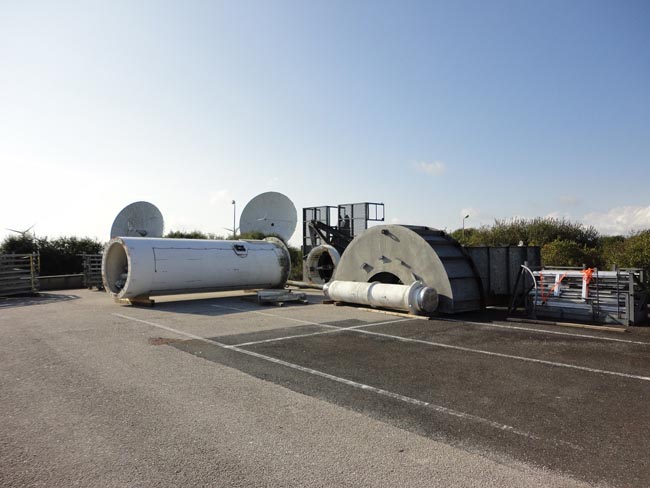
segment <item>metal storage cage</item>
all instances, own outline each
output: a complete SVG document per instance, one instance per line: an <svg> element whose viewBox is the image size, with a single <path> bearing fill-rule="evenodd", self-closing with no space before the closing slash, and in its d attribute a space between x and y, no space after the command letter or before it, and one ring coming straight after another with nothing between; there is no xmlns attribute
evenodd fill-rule
<svg viewBox="0 0 650 488"><path fill-rule="evenodd" d="M579 320L597 323L611 323L625 325L639 325L648 321L648 307L649 289L646 273L641 269L635 268L617 269L610 271L602 271L596 268L585 269L556 267L536 269L522 266L520 276L525 276L530 284L525 294L525 305L527 314L532 317L548 317L563 320ZM514 296L512 309L518 298Z"/></svg>
<svg viewBox="0 0 650 488"><path fill-rule="evenodd" d="M0 254L0 296L5 296L34 293L38 291L39 285L38 278L40 270L40 256L37 254Z"/></svg>
<svg viewBox="0 0 650 488"><path fill-rule="evenodd" d="M103 289L103 285L101 272L102 254L91 254L83 253L82 255L83 264L84 286L89 289L93 287L97 287L97 289Z"/></svg>

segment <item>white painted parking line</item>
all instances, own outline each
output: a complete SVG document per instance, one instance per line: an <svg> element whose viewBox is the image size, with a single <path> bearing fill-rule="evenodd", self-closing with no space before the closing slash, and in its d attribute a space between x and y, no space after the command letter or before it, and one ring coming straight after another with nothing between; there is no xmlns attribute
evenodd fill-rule
<svg viewBox="0 0 650 488"><path fill-rule="evenodd" d="M312 325L323 326L322 323L289 317L282 315L274 314L266 312L261 312L257 310L253 309L246 309L237 307L218 305L213 304L210 306L217 308L232 310L240 312L252 313L263 316L270 317L277 319L285 319L291 321L308 325ZM381 323L391 323L409 320L405 318L401 318L399 319L383 322L373 323L378 326Z"/></svg>
<svg viewBox="0 0 650 488"><path fill-rule="evenodd" d="M299 335L287 336L282 337L236 344L236 346L245 346L258 344L292 339L333 333L345 330L349 330L387 324L392 324L407 321L410 319L404 318L380 322L376 322L350 327L339 327L328 324L326 324L283 316L255 310L219 305L210 305L213 307L252 313L268 317L279 319L285 319L307 325L314 325L327 328L331 328L332 330Z"/></svg>
<svg viewBox="0 0 650 488"><path fill-rule="evenodd" d="M546 360L513 355L472 348L457 346L418 339L414 339L398 336L365 330L350 328L349 331L364 334L382 337L405 342L422 344L431 346L496 357L534 363L592 373L621 377L625 378L650 382L650 377L600 369ZM251 312L275 318L281 318L314 325L323 325L318 323L295 319L268 313L236 308L213 305L215 307L228 308L244 312ZM382 323L377 323L373 325L379 325Z"/></svg>
<svg viewBox="0 0 650 488"><path fill-rule="evenodd" d="M596 336L588 334L581 334L557 331L551 331L517 326L513 326L501 324L466 321L454 319L437 317L432 320L436 320L454 323L507 329L511 329L535 333L557 335L591 339L605 341L624 343L639 345L650 346L650 342L636 341L606 337ZM234 310L242 312L249 312L276 318L281 317L289 320L307 324L320 325L316 323L268 313L258 311L250 309L244 309L235 307L216 305L213 304L212 307ZM409 320L407 317L402 320ZM373 325L380 325L379 322ZM383 323L391 323L390 321Z"/></svg>
<svg viewBox="0 0 650 488"><path fill-rule="evenodd" d="M425 407L437 412L490 427L534 440L540 440L548 442L553 442L533 434L518 429L514 427L471 414L399 394L320 371L237 347L225 344L153 322L132 317L121 314L114 313L111 315L124 319L141 323L161 329L189 338L254 357L296 370L343 384L358 389L371 392L416 406ZM579 447L568 444L575 448Z"/></svg>
<svg viewBox="0 0 650 488"><path fill-rule="evenodd" d="M266 312L261 312L256 310L239 308L239 307L226 306L211 304L212 307L243 312L253 313L258 315L270 317L278 319L278 318L285 319L291 321L309 325L322 325L316 322L303 320L290 317L282 316L277 315Z"/></svg>
<svg viewBox="0 0 650 488"><path fill-rule="evenodd" d="M240 347L287 340L327 334L331 334L343 331L369 327L386 324L399 323L409 319L399 319L401 320L396 320L374 323L368 323L366 324L348 327L339 327L326 324L319 324L321 327L330 328L330 330L318 332L273 338L268 339L235 344L235 346Z"/></svg>
<svg viewBox="0 0 650 488"><path fill-rule="evenodd" d="M639 345L650 346L650 342L635 341L606 337L595 336L588 334L580 334L556 331L550 331L523 327L489 323L476 322L445 318L438 317L433 319L448 322L463 324L462 323L480 326L485 326L499 328L512 329L544 334L567 336L614 342L626 343ZM281 318L306 324L321 325L317 323L264 312L260 312L252 309L245 309L236 307L217 305L212 304L211 307L254 313L265 316L276 318ZM401 320L409 320L407 317ZM379 322L373 325L380 325Z"/></svg>
<svg viewBox="0 0 650 488"><path fill-rule="evenodd" d="M555 331L551 331L518 326L514 326L502 324L476 322L453 319L445 318L436 318L433 320L436 320L461 324L468 324L473 325L507 329L511 329L536 333L575 337L614 342L626 343L639 345L650 346L650 342L636 341L607 337L595 336L588 334L581 334Z"/></svg>
<svg viewBox="0 0 650 488"><path fill-rule="evenodd" d="M429 341L408 338L364 330L354 330L354 332L398 340L398 341L422 344L443 348L478 354L541 364L557 367L572 369L599 374L609 375L650 382L650 377L613 371L604 370L582 366L539 359L500 353L484 350L433 342Z"/></svg>

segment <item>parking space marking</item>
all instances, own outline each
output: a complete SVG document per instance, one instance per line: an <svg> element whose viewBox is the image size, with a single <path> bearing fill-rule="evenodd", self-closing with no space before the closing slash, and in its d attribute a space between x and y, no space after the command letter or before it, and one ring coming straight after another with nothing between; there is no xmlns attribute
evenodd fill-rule
<svg viewBox="0 0 650 488"><path fill-rule="evenodd" d="M536 333L566 336L598 340L633 344L638 345L650 346L650 342L636 341L606 337L595 336L587 334L581 334L557 331L551 331L515 326L500 324L466 321L455 319L437 317L432 320L436 320L462 324L467 324L507 329L512 329ZM211 306L217 308L229 309L244 312L249 312L276 318L280 317L289 320L314 325L322 325L317 323L273 314L254 310L228 306L216 305L212 304ZM409 320L407 317L401 320ZM372 325L380 325L380 323L376 323ZM391 323L390 321L383 323Z"/></svg>
<svg viewBox="0 0 650 488"><path fill-rule="evenodd" d="M445 318L435 318L434 320L463 324L493 327L498 328L519 330L523 331L546 334L586 338L597 340L634 344L639 345L650 346L650 342L636 341L606 337L595 336L587 334L582 334L554 331L543 330L517 326L513 326L501 324L476 322Z"/></svg>
<svg viewBox="0 0 650 488"><path fill-rule="evenodd" d="M407 321L410 319L403 318L380 322L376 322L350 327L339 327L328 324L321 323L288 317L255 310L226 306L212 304L211 306L217 308L228 309L243 312L247 312L278 319L285 319L307 325L314 325L327 328L331 328L332 330L311 333L299 335L287 336L282 337L236 344L235 346L246 346L265 343L313 336L333 333L345 330L349 330L380 325L397 323Z"/></svg>
<svg viewBox="0 0 650 488"><path fill-rule="evenodd" d="M259 315L270 317L277 319L285 319L307 325L313 325L331 327L335 327L327 324L323 324L318 322L309 321L281 315L273 314L266 312L261 312L257 310L251 309L245 309L236 307L219 305L212 304L211 307L233 310L241 312L253 313ZM402 318L388 321L371 323L366 325L377 325L393 323L410 320L407 318Z"/></svg>
<svg viewBox="0 0 650 488"><path fill-rule="evenodd" d="M590 373L601 374L630 379L650 382L650 377L601 369L554 361L549 361L545 359L530 358L525 356L516 356L513 354L508 354L467 347L453 345L419 339L414 339L365 330L350 328L349 331L361 334L365 334L392 339L403 342L410 342L418 344L425 344L431 346L483 355L534 363L561 368L573 369ZM234 307L228 307L221 305L211 305L214 307L240 311L241 312L250 312L276 319L284 319L305 324L314 325L324 325L314 322L277 315L266 312L262 312ZM380 322L374 323L371 325L378 325L404 321L408 321L408 319L399 319L394 321Z"/></svg>
<svg viewBox="0 0 650 488"><path fill-rule="evenodd" d="M572 369L597 374L601 374L620 377L637 380L650 382L650 377L600 369L540 359L514 355L478 349L464 347L435 342L409 338L365 330L350 328L348 330L352 332L387 338L404 342L414 343L478 354L546 365L548 366ZM312 325L322 325L315 322L306 321L268 313L226 306L212 305L214 307L231 309L243 312L250 312L275 318L281 318ZM373 325L379 325L382 323L376 323Z"/></svg>
<svg viewBox="0 0 650 488"><path fill-rule="evenodd" d="M320 335L336 333L343 331L370 327L380 325L403 322L409 319L400 319L398 320L393 320L384 322L368 323L366 324L348 327L339 327L326 324L319 324L321 327L330 328L330 330L290 336L285 336L281 337L235 344L235 346L240 347L287 340L298 338L302 338Z"/></svg>
<svg viewBox="0 0 650 488"><path fill-rule="evenodd" d="M541 364L556 367L568 368L592 373L609 375L650 382L650 377L600 369L546 360L513 355L484 350L452 345L417 339L408 338L364 330L351 330L354 332L398 340L398 341L422 344L443 348L497 357Z"/></svg>
<svg viewBox="0 0 650 488"><path fill-rule="evenodd" d="M434 411L440 413L487 426L533 440L555 442L518 429L512 426L494 421L475 415L399 394L320 371L244 349L234 346L228 345L157 323L116 313L111 315L124 319L145 324L189 338L254 357L273 363L349 386L358 389L370 392L416 406L425 407ZM560 441L578 450L580 447Z"/></svg>
<svg viewBox="0 0 650 488"><path fill-rule="evenodd" d="M308 321L291 317L281 316L273 314L266 312L262 312L255 310L251 309L247 309L236 307L219 305L211 304L212 307L230 310L235 310L235 311L252 313L263 316L270 317L277 319L279 318L308 325L321 325L319 322Z"/></svg>

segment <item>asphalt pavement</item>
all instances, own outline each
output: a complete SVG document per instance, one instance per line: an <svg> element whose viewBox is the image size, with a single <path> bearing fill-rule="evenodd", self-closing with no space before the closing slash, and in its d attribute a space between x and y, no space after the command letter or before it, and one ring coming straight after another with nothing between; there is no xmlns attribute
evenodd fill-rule
<svg viewBox="0 0 650 488"><path fill-rule="evenodd" d="M0 300L0 487L36 486L387 486L504 487L649 486L650 470L647 459L649 422L645 414L650 398L650 335L645 328L622 334L500 322L425 321L321 304L317 293L310 294L312 304L264 308L241 298L251 295L240 292L161 298L153 309L118 306L102 291L77 290L48 293L36 298Z"/></svg>

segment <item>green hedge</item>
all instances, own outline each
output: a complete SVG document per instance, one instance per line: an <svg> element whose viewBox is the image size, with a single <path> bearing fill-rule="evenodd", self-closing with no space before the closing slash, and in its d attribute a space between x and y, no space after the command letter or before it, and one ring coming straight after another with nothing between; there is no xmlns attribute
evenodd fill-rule
<svg viewBox="0 0 650 488"><path fill-rule="evenodd" d="M101 242L89 238L63 237L50 240L46 237L40 238L27 235L23 236L8 236L0 246L0 252L9 253L40 253L40 275L45 276L82 273L83 269L81 253L101 253L103 246Z"/></svg>
<svg viewBox="0 0 650 488"><path fill-rule="evenodd" d="M532 219L496 220L494 225L477 228L459 229L452 232L452 236L464 245L473 246L482 245L495 246L520 244L540 246L543 265L568 266L585 266L609 269L615 267L628 267L650 269L650 229L633 233L627 236L604 236L599 234L595 228L563 219L543 218Z"/></svg>

